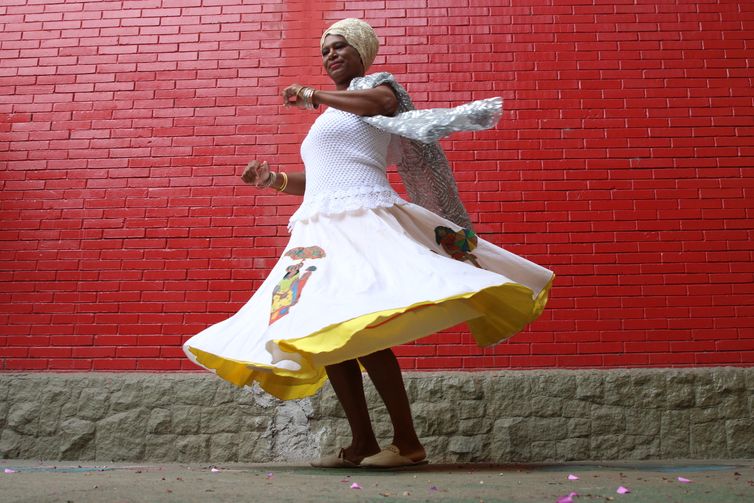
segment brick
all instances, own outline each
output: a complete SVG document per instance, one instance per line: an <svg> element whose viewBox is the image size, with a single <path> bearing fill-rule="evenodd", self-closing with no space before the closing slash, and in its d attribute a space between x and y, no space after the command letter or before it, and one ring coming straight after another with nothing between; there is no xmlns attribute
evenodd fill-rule
<svg viewBox="0 0 754 503"><path fill-rule="evenodd" d="M115 356L116 347L83 347L81 348L73 348L72 355L75 358L85 359L88 360L104 358L111 358Z"/></svg>
<svg viewBox="0 0 754 503"><path fill-rule="evenodd" d="M417 369L440 369L461 368L462 364L462 358L458 357L439 358L437 357L425 357L417 361Z"/></svg>
<svg viewBox="0 0 754 503"><path fill-rule="evenodd" d="M557 366L565 368L578 368L601 367L603 366L603 358L599 355L569 355L565 356L559 356L557 360Z"/></svg>
<svg viewBox="0 0 754 503"><path fill-rule="evenodd" d="M71 356L71 348L63 347L57 348L29 348L29 356L33 358L65 358Z"/></svg>
<svg viewBox="0 0 754 503"><path fill-rule="evenodd" d="M119 358L153 358L159 355L160 351L159 347L148 347L125 347L116 349L116 356Z"/></svg>
<svg viewBox="0 0 754 503"><path fill-rule="evenodd" d="M74 370L79 371L86 371L91 370L92 364L90 360L70 359L64 359L56 358L49 360L48 367L49 370L66 370L70 371Z"/></svg>
<svg viewBox="0 0 754 503"><path fill-rule="evenodd" d="M718 352L706 354L696 354L696 364L707 365L733 364L737 364L741 362L742 358L742 353L735 351L733 352Z"/></svg>
<svg viewBox="0 0 754 503"><path fill-rule="evenodd" d="M162 371L181 370L183 359L147 359L145 358L137 360L137 369L142 370L153 370Z"/></svg>
<svg viewBox="0 0 754 503"><path fill-rule="evenodd" d="M7 358L5 361L5 370L12 371L24 371L37 370L39 371L48 369L49 363L46 359L37 359L15 358Z"/></svg>
<svg viewBox="0 0 754 503"><path fill-rule="evenodd" d="M137 369L137 360L131 359L120 358L118 359L98 359L93 361L92 369L99 371L131 371Z"/></svg>

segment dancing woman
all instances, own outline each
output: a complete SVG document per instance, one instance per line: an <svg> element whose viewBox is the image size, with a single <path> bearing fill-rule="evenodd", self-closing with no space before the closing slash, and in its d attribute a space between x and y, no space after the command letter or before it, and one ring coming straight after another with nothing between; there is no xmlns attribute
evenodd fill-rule
<svg viewBox="0 0 754 503"><path fill-rule="evenodd" d="M311 463L321 467L398 467L426 462L426 452L417 435L398 362L390 348L466 321L478 345L489 346L516 334L543 311L553 276L552 272L479 238L473 231L445 157L436 140L453 132L485 129L495 125L501 114L501 102L497 97L452 108L416 111L405 89L388 73L365 74L377 54L378 40L371 26L361 20L347 19L334 24L321 36L322 63L336 90L320 90L295 84L283 90L284 105L305 109L324 108L300 146L305 172L289 173L271 171L267 162L250 161L241 178L248 184L304 197L302 204L289 220L290 240L284 253L262 285L236 314L189 339L183 346L189 358L238 386L257 384L280 399L300 398L315 393L328 377L344 410L352 433L352 440L337 452ZM366 370L385 404L395 432L391 444L381 449L373 432L363 388L361 366ZM403 200L388 183L386 167L396 163L412 202Z"/></svg>

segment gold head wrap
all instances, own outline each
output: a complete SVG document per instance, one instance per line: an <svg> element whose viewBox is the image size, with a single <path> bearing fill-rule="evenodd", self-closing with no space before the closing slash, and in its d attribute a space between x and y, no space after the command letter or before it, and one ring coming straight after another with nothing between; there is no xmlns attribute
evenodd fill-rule
<svg viewBox="0 0 754 503"><path fill-rule="evenodd" d="M344 37L348 44L352 46L360 55L365 71L371 66L378 52L379 44L376 34L371 26L367 23L359 19L351 18L347 18L335 23L323 33L320 44L322 49L325 39L329 35L338 35Z"/></svg>

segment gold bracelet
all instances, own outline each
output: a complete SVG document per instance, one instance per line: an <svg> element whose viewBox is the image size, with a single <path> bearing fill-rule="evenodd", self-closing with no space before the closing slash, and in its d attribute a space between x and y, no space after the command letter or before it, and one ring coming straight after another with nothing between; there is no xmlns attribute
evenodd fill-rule
<svg viewBox="0 0 754 503"><path fill-rule="evenodd" d="M276 190L280 191L278 192L282 192L286 189L288 182L288 177L286 173L284 172L283 172L278 173L282 176L283 180L282 186Z"/></svg>
<svg viewBox="0 0 754 503"><path fill-rule="evenodd" d="M301 99L304 104L304 108L309 109L307 110L317 109L319 105L318 104L314 104L313 99L314 95L317 91L313 88L305 86L299 88L296 94L297 99Z"/></svg>

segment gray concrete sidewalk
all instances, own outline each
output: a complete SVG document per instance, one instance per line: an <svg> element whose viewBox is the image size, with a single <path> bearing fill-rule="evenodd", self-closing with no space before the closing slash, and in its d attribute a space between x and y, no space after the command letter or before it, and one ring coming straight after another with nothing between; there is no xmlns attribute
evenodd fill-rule
<svg viewBox="0 0 754 503"><path fill-rule="evenodd" d="M0 500L6 503L25 503L54 502L68 503L240 502L271 501L277 502L336 501L380 502L398 501L496 502L556 502L570 495L571 502L684 502L754 502L754 460L686 461L532 464L522 465L432 464L410 470L383 472L360 469L340 470L313 469L305 464L224 464L216 466L195 464L107 464L76 462L46 463L3 459L0 463ZM618 491L621 486L631 491L622 495Z"/></svg>

